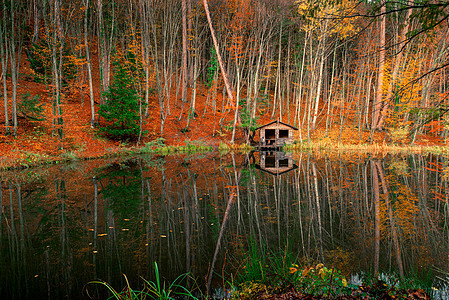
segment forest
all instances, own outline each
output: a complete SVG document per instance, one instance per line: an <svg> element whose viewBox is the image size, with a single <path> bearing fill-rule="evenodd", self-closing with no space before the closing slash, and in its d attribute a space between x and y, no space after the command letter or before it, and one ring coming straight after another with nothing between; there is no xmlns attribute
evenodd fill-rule
<svg viewBox="0 0 449 300"><path fill-rule="evenodd" d="M157 140L171 145L197 141L208 145L249 143L253 129L272 120L279 120L299 128L297 142L313 141L364 144L376 143L397 144L445 144L449 127L448 110L449 61L448 32L449 1L439 0L396 1L284 0L2 0L0 10L1 94L4 105L0 119L3 124L0 136L0 151L4 157L29 157L67 153L83 157L93 157L123 146L140 145Z"/></svg>
<svg viewBox="0 0 449 300"><path fill-rule="evenodd" d="M153 278L152 265L159 262L162 276L174 280L185 272L194 274L208 296L254 266L266 267L271 275L264 277L267 286L282 273L272 267L276 262L287 279L279 281L291 290L290 279L311 276L325 280L324 288L303 292L312 295L344 295L336 288L345 287L352 275L389 273L397 277L377 298L387 297L400 280L412 278L424 281L427 294L449 295L448 271L449 196L449 0L0 0L0 175L0 279L0 298L77 298L92 280L100 279L120 287ZM257 129L276 120L296 129L290 149L312 151L228 151L252 149L258 139ZM366 285L358 285L349 293L365 293ZM406 292L418 293L421 285L408 286Z"/></svg>

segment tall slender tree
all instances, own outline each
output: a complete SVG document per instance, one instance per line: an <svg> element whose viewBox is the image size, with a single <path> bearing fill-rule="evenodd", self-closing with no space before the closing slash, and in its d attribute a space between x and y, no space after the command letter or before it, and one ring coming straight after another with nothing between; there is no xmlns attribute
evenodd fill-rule
<svg viewBox="0 0 449 300"><path fill-rule="evenodd" d="M374 108L373 112L372 125L372 130L377 130L383 128L382 119L383 121L382 114L384 111L385 104L384 101L384 85L385 63L385 58L386 44L385 46L386 38L386 4L384 1L381 5L381 15L379 21L379 28L380 26L379 35L379 43L378 50L379 48L378 65L377 84L375 101L373 106Z"/></svg>
<svg viewBox="0 0 449 300"><path fill-rule="evenodd" d="M8 22L6 5L6 1L2 1L2 11L0 31L0 50L2 70L1 76L3 88L3 100L4 104L5 124L5 133L10 135L10 124L8 108L9 109L8 101L7 78L7 74L9 54L9 50L7 34Z"/></svg>
<svg viewBox="0 0 449 300"><path fill-rule="evenodd" d="M84 8L84 44L86 59L86 65L88 74L89 94L90 98L91 116L90 124L93 129L95 122L95 103L93 85L92 66L90 54L89 30L88 24L89 22L89 8L90 0L83 0Z"/></svg>
<svg viewBox="0 0 449 300"><path fill-rule="evenodd" d="M239 122L240 124L240 118L238 112L238 105L234 97L232 88L229 81L228 75L224 66L223 61L221 54L220 49L215 33L211 18L208 4L207 0L203 0L203 3L210 30L217 58L225 85L227 94L229 98L231 104L236 111L236 117L234 123L234 129ZM234 142L233 138L231 142Z"/></svg>

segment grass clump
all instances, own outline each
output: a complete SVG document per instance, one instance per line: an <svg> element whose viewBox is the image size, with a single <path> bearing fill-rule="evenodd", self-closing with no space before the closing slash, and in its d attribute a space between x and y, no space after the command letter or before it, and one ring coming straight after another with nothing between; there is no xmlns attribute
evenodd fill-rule
<svg viewBox="0 0 449 300"><path fill-rule="evenodd" d="M157 148L160 148L165 147L165 139L162 137L160 137L156 139L146 143L140 150L143 153L150 153L155 152Z"/></svg>
<svg viewBox="0 0 449 300"><path fill-rule="evenodd" d="M222 151L228 151L232 148L227 144L222 142L221 141L218 147L219 150Z"/></svg>
<svg viewBox="0 0 449 300"><path fill-rule="evenodd" d="M113 296L106 298L109 299L125 300L138 299L144 299L148 296L150 296L147 292L135 290L132 289L126 276L127 275L124 275L127 285L123 290L119 291L115 290L111 285L106 282L97 280L98 281L92 281L87 284L98 284L107 288L107 289L112 295ZM86 287L86 292L89 297L93 299L91 295L89 293L88 289Z"/></svg>
<svg viewBox="0 0 449 300"><path fill-rule="evenodd" d="M238 151L243 153L247 153L255 149L254 147L250 145L245 143L243 144L239 144L231 143L229 144L221 142L220 143L218 147L219 152L224 153L231 151Z"/></svg>
<svg viewBox="0 0 449 300"><path fill-rule="evenodd" d="M111 285L106 282L98 280L89 282L88 285L94 284L106 287L106 288L112 296L111 296L106 299L129 300L149 299L168 300L176 299L180 298L197 300L198 298L194 296L190 290L183 286L180 282L190 276L188 273L183 274L177 277L173 282L169 283L162 280L159 271L157 263L154 262L155 281L150 281L143 279L145 284L143 290L134 290L131 286L126 276L124 275L126 282L126 286L120 291L115 290ZM85 291L90 298L90 296L86 285Z"/></svg>
<svg viewBox="0 0 449 300"><path fill-rule="evenodd" d="M60 154L60 156L63 160L64 161L75 161L79 160L79 158L76 152L72 151L67 151Z"/></svg>
<svg viewBox="0 0 449 300"><path fill-rule="evenodd" d="M308 151L313 149L314 147L312 143L308 141L294 141L293 144L287 145L286 144L283 148L283 151Z"/></svg>
<svg viewBox="0 0 449 300"><path fill-rule="evenodd" d="M212 151L213 147L207 145L201 141L192 141L188 140L184 141L184 145L172 146L165 145L165 139L161 137L159 138L147 143L141 148L139 150L140 153L154 153L166 156L167 155L175 154L180 153L191 153Z"/></svg>
<svg viewBox="0 0 449 300"><path fill-rule="evenodd" d="M158 268L156 261L154 264L155 269L156 281L150 281L144 280L148 288L148 292L156 299L161 299L159 300L168 299L174 299L175 296L181 296L185 299L197 299L187 288L179 284L177 284L190 274L183 274L179 276L170 284L166 285L166 283L161 281Z"/></svg>
<svg viewBox="0 0 449 300"><path fill-rule="evenodd" d="M185 145L183 148L184 151L191 152L201 152L212 151L213 149L213 147L206 145L204 142L200 141L193 141L187 140L185 141Z"/></svg>

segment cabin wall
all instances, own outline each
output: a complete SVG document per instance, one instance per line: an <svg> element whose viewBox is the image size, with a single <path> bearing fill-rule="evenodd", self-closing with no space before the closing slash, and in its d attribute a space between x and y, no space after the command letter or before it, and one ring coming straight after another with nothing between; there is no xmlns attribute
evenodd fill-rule
<svg viewBox="0 0 449 300"><path fill-rule="evenodd" d="M260 145L263 146L281 147L287 144L291 144L293 140L293 130L288 126L282 124L278 124L274 123L267 126L261 129L260 130L259 137ZM280 130L285 130L289 133L284 137L280 137ZM274 129L274 136L271 134Z"/></svg>

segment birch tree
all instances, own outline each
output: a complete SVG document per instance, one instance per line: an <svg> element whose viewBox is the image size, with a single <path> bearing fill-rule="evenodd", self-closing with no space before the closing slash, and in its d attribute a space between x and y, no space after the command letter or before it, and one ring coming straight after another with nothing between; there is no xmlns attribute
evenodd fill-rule
<svg viewBox="0 0 449 300"><path fill-rule="evenodd" d="M381 114L384 106L383 90L384 84L383 85L385 69L385 46L386 24L386 15L385 17L386 9L386 4L384 3L381 7L379 23L380 30L379 31L379 44L378 48L379 54L378 63L377 86L375 100L373 106L372 130L382 129L383 127L382 121L383 119Z"/></svg>
<svg viewBox="0 0 449 300"><path fill-rule="evenodd" d="M84 44L86 59L86 63L88 75L89 90L91 113L91 117L90 124L93 129L95 122L95 103L93 87L92 71L92 67L90 55L89 29L88 23L89 13L89 8L90 0L83 0L84 8Z"/></svg>
<svg viewBox="0 0 449 300"><path fill-rule="evenodd" d="M5 123L5 133L6 135L10 134L10 124L8 108L9 108L8 101L7 78L7 74L9 55L9 49L7 36L8 20L7 15L6 4L4 1L2 4L2 10L3 12L1 17L0 36L0 47L1 61L2 71L1 76L3 88L3 93L2 93L4 105Z"/></svg>

